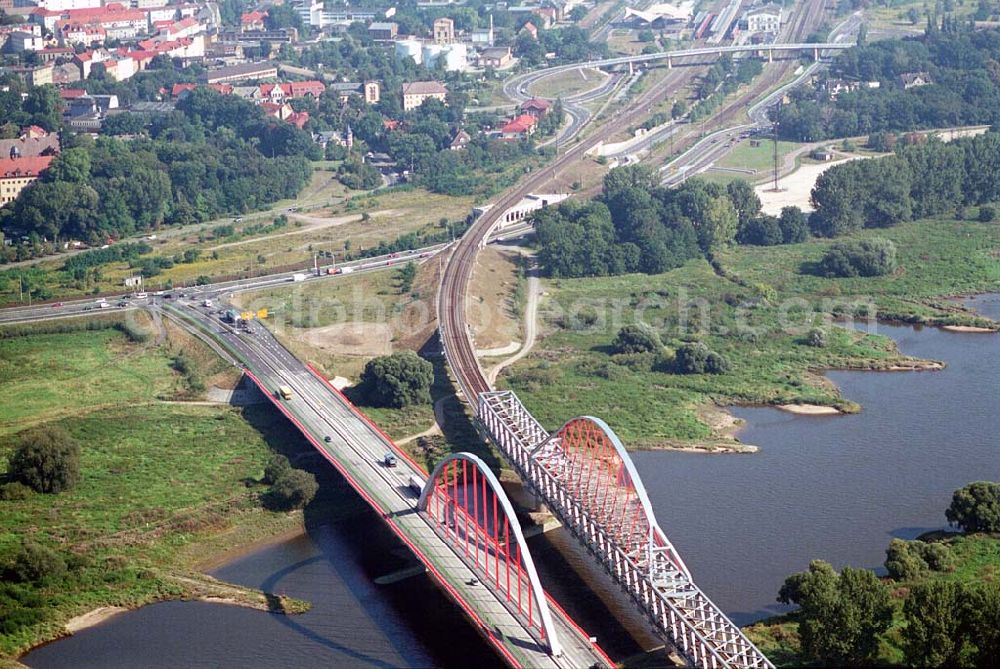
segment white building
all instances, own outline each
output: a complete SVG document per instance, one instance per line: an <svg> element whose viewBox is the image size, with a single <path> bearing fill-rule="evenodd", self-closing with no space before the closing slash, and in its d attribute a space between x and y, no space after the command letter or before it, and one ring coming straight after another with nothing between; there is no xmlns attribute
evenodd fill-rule
<svg viewBox="0 0 1000 669"><path fill-rule="evenodd" d="M553 193L555 194L528 194L519 202L504 213L498 221L495 227L496 230L501 230L529 218L532 213L553 204L557 204L568 198L569 194ZM493 204L474 208L473 212L477 218L491 209Z"/></svg>
<svg viewBox="0 0 1000 669"><path fill-rule="evenodd" d="M27 31L15 31L10 33L9 37L8 48L12 51L16 52L25 51L38 51L45 48L45 41L40 35Z"/></svg>
<svg viewBox="0 0 1000 669"><path fill-rule="evenodd" d="M324 2L321 0L301 0L295 4L295 9L305 25L317 28L321 28L325 26L324 13Z"/></svg>
<svg viewBox="0 0 1000 669"><path fill-rule="evenodd" d="M400 40L395 42L395 54L397 59L402 60L407 57L411 57L417 65L423 63L422 56L422 46L421 42L415 39L408 39L406 40Z"/></svg>
<svg viewBox="0 0 1000 669"><path fill-rule="evenodd" d="M41 8L52 11L61 11L79 9L95 8L100 7L104 4L103 0L39 0L37 4Z"/></svg>
<svg viewBox="0 0 1000 669"><path fill-rule="evenodd" d="M775 34L780 31L782 16L782 7L776 4L772 3L756 9L750 10L747 14L747 28L749 33L768 33Z"/></svg>

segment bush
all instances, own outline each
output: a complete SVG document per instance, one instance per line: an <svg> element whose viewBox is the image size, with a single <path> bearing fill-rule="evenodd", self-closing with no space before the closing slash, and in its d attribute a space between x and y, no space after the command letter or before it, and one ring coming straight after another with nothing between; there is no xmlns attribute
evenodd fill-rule
<svg viewBox="0 0 1000 669"><path fill-rule="evenodd" d="M807 217L800 208L793 206L786 206L781 211L779 219L779 227L781 228L783 239L783 243L788 244L801 243L810 237L810 231Z"/></svg>
<svg viewBox="0 0 1000 669"><path fill-rule="evenodd" d="M430 388L433 381L433 365L410 351L404 351L370 360L366 365L360 380L360 389L369 403L374 406L399 408L413 404L425 404L431 401Z"/></svg>
<svg viewBox="0 0 1000 669"><path fill-rule="evenodd" d="M5 501L18 501L26 499L34 494L34 490L21 482L16 481L0 486L0 500Z"/></svg>
<svg viewBox="0 0 1000 669"><path fill-rule="evenodd" d="M913 581L922 577L928 572L928 565L913 547L914 542L905 541L900 539L893 539L886 551L886 559L884 565L890 577L898 581Z"/></svg>
<svg viewBox="0 0 1000 669"><path fill-rule="evenodd" d="M954 492L951 504L946 511L946 517L949 523L956 525L966 532L1000 532L1000 483L994 482L980 481L969 484Z"/></svg>
<svg viewBox="0 0 1000 669"><path fill-rule="evenodd" d="M675 355L674 368L677 373L684 374L700 374L706 372L706 366L710 351L704 344L700 343L683 344L676 350Z"/></svg>
<svg viewBox="0 0 1000 669"><path fill-rule="evenodd" d="M674 373L685 374L700 374L704 373L717 374L726 373L730 368L730 363L724 355L710 350L705 344L698 342L681 345L676 351L672 367Z"/></svg>
<svg viewBox="0 0 1000 669"><path fill-rule="evenodd" d="M659 351L662 345L659 335L647 326L638 324L624 326L620 329L612 344L613 353L620 354L653 353Z"/></svg>
<svg viewBox="0 0 1000 669"><path fill-rule="evenodd" d="M9 570L13 580L23 582L36 583L61 578L65 573L67 568L65 560L55 551L30 541L26 541L20 550L15 556L13 564Z"/></svg>
<svg viewBox="0 0 1000 669"><path fill-rule="evenodd" d="M80 447L64 429L56 427L45 427L27 431L21 438L20 443L10 458L9 473L16 480L41 493L57 493L72 488L80 481Z"/></svg>
<svg viewBox="0 0 1000 669"><path fill-rule="evenodd" d="M292 469L288 459L284 455L278 454L273 454L268 461L265 467L263 481L268 484L274 484L286 473Z"/></svg>
<svg viewBox="0 0 1000 669"><path fill-rule="evenodd" d="M978 219L981 222L988 223L994 221L996 217L996 211L994 207L990 206L981 206L979 210Z"/></svg>
<svg viewBox="0 0 1000 669"><path fill-rule="evenodd" d="M821 275L828 277L871 277L889 274L897 269L897 252L895 244L890 240L882 238L874 238L866 240L843 242L836 244L828 250L819 264Z"/></svg>
<svg viewBox="0 0 1000 669"><path fill-rule="evenodd" d="M784 237L779 220L772 216L764 215L750 220L740 232L738 241L743 244L766 246L781 245L784 241Z"/></svg>
<svg viewBox="0 0 1000 669"><path fill-rule="evenodd" d="M710 352L706 358L705 363L705 372L712 374L722 374L729 371L730 365L728 359L721 354L716 352Z"/></svg>
<svg viewBox="0 0 1000 669"><path fill-rule="evenodd" d="M288 510L304 508L315 496L319 487L313 474L299 469L289 469L276 480L271 489L271 498L275 507Z"/></svg>
<svg viewBox="0 0 1000 669"><path fill-rule="evenodd" d="M828 336L826 331L820 328L813 328L808 332L806 339L806 344L813 347L822 348L826 347L828 344Z"/></svg>

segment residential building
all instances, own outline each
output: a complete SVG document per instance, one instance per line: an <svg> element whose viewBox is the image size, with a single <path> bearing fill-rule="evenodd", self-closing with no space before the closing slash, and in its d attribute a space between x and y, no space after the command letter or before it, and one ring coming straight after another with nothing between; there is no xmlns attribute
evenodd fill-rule
<svg viewBox="0 0 1000 669"><path fill-rule="evenodd" d="M552 107L551 103L546 100L539 98L531 98L520 105L520 110L522 114L526 114L532 116L537 119L540 119L546 115Z"/></svg>
<svg viewBox="0 0 1000 669"><path fill-rule="evenodd" d="M324 25L324 2L321 0L299 0L295 5L295 9L304 24L316 28L322 28Z"/></svg>
<svg viewBox="0 0 1000 669"><path fill-rule="evenodd" d="M502 68L508 65L512 62L513 58L510 47L489 47L482 51L479 58L481 66L485 67Z"/></svg>
<svg viewBox="0 0 1000 669"><path fill-rule="evenodd" d="M426 99L435 99L445 102L447 94L447 89L442 83L435 81L423 81L403 84L402 88L403 110L407 111L418 108Z"/></svg>
<svg viewBox="0 0 1000 669"><path fill-rule="evenodd" d="M29 51L39 51L45 48L45 39L40 35L30 31L14 31L9 34L7 49L16 52Z"/></svg>
<svg viewBox="0 0 1000 669"><path fill-rule="evenodd" d="M933 83L930 75L926 72L915 72L911 73L906 73L899 75L904 88L907 89L924 86Z"/></svg>
<svg viewBox="0 0 1000 669"><path fill-rule="evenodd" d="M15 157L0 157L0 207L15 200L23 189L38 179L41 174L48 168L54 157L50 155L45 156Z"/></svg>
<svg viewBox="0 0 1000 669"><path fill-rule="evenodd" d="M377 42L386 42L394 40L398 32L398 24L391 22L373 22L368 27L368 32L372 39Z"/></svg>
<svg viewBox="0 0 1000 669"><path fill-rule="evenodd" d="M364 90L363 95L364 101L368 104L377 104L380 100L380 84L378 81L371 80L364 82Z"/></svg>
<svg viewBox="0 0 1000 669"><path fill-rule="evenodd" d="M0 158L11 158L18 156L23 158L57 154L60 149L60 143L58 133L46 133L40 136L33 136L24 130L19 138L0 140Z"/></svg>
<svg viewBox="0 0 1000 669"><path fill-rule="evenodd" d="M241 30L246 31L261 31L265 30L265 25L264 20L267 15L266 11L263 12L255 10L241 15Z"/></svg>
<svg viewBox="0 0 1000 669"><path fill-rule="evenodd" d="M455 151L464 150L471 141L471 136L465 131L458 128L449 144L449 149Z"/></svg>
<svg viewBox="0 0 1000 669"><path fill-rule="evenodd" d="M523 137L529 136L534 133L537 122L537 118L529 114L522 114L502 126L500 130L502 139L519 139Z"/></svg>
<svg viewBox="0 0 1000 669"><path fill-rule="evenodd" d="M523 25L519 33L524 34L529 34L532 38L537 39L537 29L535 25L530 21Z"/></svg>
<svg viewBox="0 0 1000 669"><path fill-rule="evenodd" d="M770 3L761 7L748 11L746 17L747 31L750 33L766 33L777 34L780 30L782 19L782 7L774 3Z"/></svg>
<svg viewBox="0 0 1000 669"><path fill-rule="evenodd" d="M266 61L257 63L248 63L210 70L203 75L204 83L223 83L248 80L277 78L278 74L277 64L273 62Z"/></svg>
<svg viewBox="0 0 1000 669"><path fill-rule="evenodd" d="M435 44L451 44L455 38L454 21L446 17L437 18L433 23L433 39Z"/></svg>
<svg viewBox="0 0 1000 669"><path fill-rule="evenodd" d="M41 49L37 53L39 60L43 63L50 63L60 59L71 59L75 54L74 50L70 47L49 47Z"/></svg>

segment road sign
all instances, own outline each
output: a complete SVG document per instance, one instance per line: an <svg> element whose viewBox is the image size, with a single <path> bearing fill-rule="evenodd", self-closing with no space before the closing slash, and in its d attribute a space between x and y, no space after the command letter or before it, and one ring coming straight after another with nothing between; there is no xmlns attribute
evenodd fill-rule
<svg viewBox="0 0 1000 669"><path fill-rule="evenodd" d="M254 319L254 312L250 311L245 311L240 314L241 320L250 321Z"/></svg>
<svg viewBox="0 0 1000 669"><path fill-rule="evenodd" d="M256 314L257 319L261 319L262 320L267 318L268 316L268 311L267 307L262 309L258 310Z"/></svg>

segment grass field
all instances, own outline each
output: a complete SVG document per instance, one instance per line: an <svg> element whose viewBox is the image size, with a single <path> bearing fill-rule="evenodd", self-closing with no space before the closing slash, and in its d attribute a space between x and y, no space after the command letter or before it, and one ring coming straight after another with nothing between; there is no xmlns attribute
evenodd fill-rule
<svg viewBox="0 0 1000 669"><path fill-rule="evenodd" d="M954 536L945 540L954 559L954 569L942 572L931 572L919 582L938 580L974 584L993 580L1000 569L1000 537L983 534ZM792 613L763 621L745 629L749 637L777 666L803 666L803 660L799 655L801 649L798 634L798 621L796 614ZM902 606L909 589L918 582L894 583L895 618L892 626L886 633L880 651L879 666L900 666L904 660L900 632L905 623L902 611Z"/></svg>
<svg viewBox="0 0 1000 669"><path fill-rule="evenodd" d="M773 171L774 147L772 141L761 139L757 147L751 145L750 141L744 141L737 146L724 158L718 162L719 166L748 170L752 170L759 177ZM783 163L784 159L787 154L801 147L802 145L794 142L778 141L778 152L779 168ZM754 180L753 176L747 175L748 180Z"/></svg>
<svg viewBox="0 0 1000 669"><path fill-rule="evenodd" d="M882 317L932 324L982 323L955 303L939 299L950 294L1000 290L1000 226L968 222L942 220L904 224L895 228L865 232L858 236L886 236L898 243L901 269L891 276L869 279L827 279L805 273L832 242L822 240L771 248L740 247L718 254L728 278L719 277L704 260L692 261L683 267L659 276L630 275L613 277L546 281L542 290L549 294L540 309L542 339L530 356L502 375L501 384L514 390L546 428L554 429L573 416L586 413L603 417L632 448L718 443L699 415L700 408L712 404L823 404L850 411L858 408L819 375L826 368L877 369L921 363L902 357L891 340L830 325L830 314L872 310ZM723 374L678 375L664 370L662 362L650 356L612 357L609 346L620 327L639 320L659 331L669 354L684 341L700 341L729 360L730 370ZM828 332L825 348L808 346L805 335L816 326Z"/></svg>
<svg viewBox="0 0 1000 669"><path fill-rule="evenodd" d="M70 566L66 576L36 585L5 584L0 592L0 657L10 657L39 642L60 636L67 619L102 605L135 606L160 599L212 595L267 608L266 599L249 591L208 580L196 571L196 565L207 557L261 537L301 526L301 514L274 514L263 510L260 502L262 469L274 446L294 453L302 441L289 432L285 422L266 407L244 409L160 401L186 392L184 378L170 368L170 357L180 340L167 340L163 345L133 343L115 329L25 336L0 339L0 391L6 399L1 409L0 458L5 460L16 442L17 432L30 425L45 424L63 426L80 444L82 480L75 488L57 495L31 495L28 499L0 501L0 564L6 565L25 539L58 551ZM184 346L195 361L208 352L188 340Z"/></svg>
<svg viewBox="0 0 1000 669"><path fill-rule="evenodd" d="M606 80L607 75L599 70L581 67L553 75L531 84L528 88L530 94L543 96L547 98L568 97L596 88Z"/></svg>

